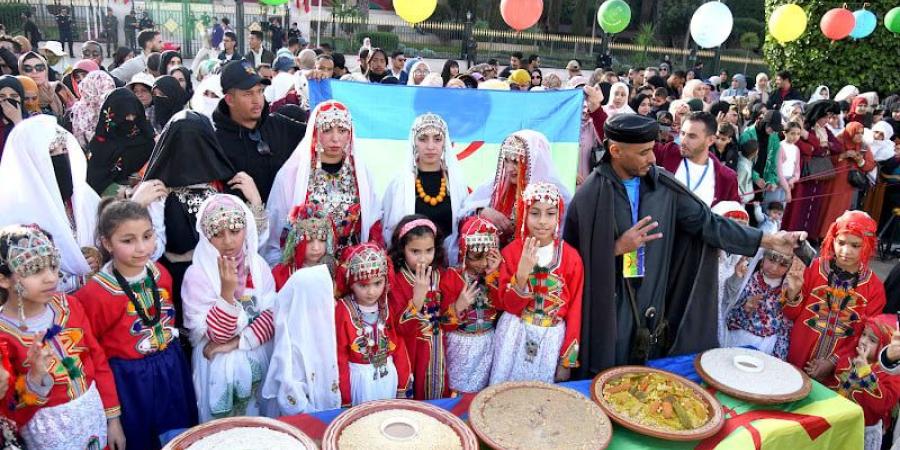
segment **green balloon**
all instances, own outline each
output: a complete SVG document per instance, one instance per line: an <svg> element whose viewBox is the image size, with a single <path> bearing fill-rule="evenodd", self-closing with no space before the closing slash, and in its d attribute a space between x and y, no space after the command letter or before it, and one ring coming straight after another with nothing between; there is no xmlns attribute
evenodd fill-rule
<svg viewBox="0 0 900 450"><path fill-rule="evenodd" d="M626 29L630 23L631 15L631 10L629 4L624 0L607 0L598 8L597 19L600 26L605 32L611 34L618 33Z"/></svg>
<svg viewBox="0 0 900 450"><path fill-rule="evenodd" d="M884 20L885 27L892 32L900 34L900 7L895 7L888 12L885 17Z"/></svg>

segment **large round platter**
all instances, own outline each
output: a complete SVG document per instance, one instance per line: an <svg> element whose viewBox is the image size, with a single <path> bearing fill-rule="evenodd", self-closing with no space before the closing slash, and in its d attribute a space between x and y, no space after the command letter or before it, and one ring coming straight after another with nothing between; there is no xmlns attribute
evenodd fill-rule
<svg viewBox="0 0 900 450"><path fill-rule="evenodd" d="M477 438L462 420L445 410L421 401L405 400L380 400L367 402L344 411L326 429L322 444L323 450L337 450L372 449L379 448L437 450L451 449L478 450ZM359 436L359 446L342 444L342 438L354 439L349 433ZM373 437L383 441L383 445L379 445ZM343 434L349 430L348 436Z"/></svg>
<svg viewBox="0 0 900 450"><path fill-rule="evenodd" d="M494 449L527 449L594 450L607 448L612 438L612 425L609 419L599 407L581 394L573 390L541 382L508 382L489 387L476 395L469 408L469 421L474 431L483 442Z"/></svg>
<svg viewBox="0 0 900 450"><path fill-rule="evenodd" d="M709 350L697 356L694 361L695 369L706 383L720 391L733 397L754 403L768 405L797 401L807 397L812 387L811 380L807 375L790 364L770 355L756 350L743 348L721 348Z"/></svg>
<svg viewBox="0 0 900 450"><path fill-rule="evenodd" d="M192 446L203 439L225 431L249 428L264 428L285 434L294 439L297 443L287 448L313 450L319 448L312 439L295 427L283 422L263 417L233 417L214 420L192 428L179 435L162 448L165 450L191 450ZM232 444L226 448L233 449L237 448ZM245 432L253 432L249 430L241 430ZM243 447L247 448L259 448L257 447Z"/></svg>
<svg viewBox="0 0 900 450"><path fill-rule="evenodd" d="M623 366L609 369L597 375L592 382L591 391L591 396L613 421L624 427L637 433L666 440L679 441L688 441L701 440L716 434L724 426L725 419L722 406L714 396L695 383L683 377L666 371L644 366ZM604 399L603 389L606 384L626 375L645 374L655 373L663 375L681 383L695 392L700 399L706 404L709 417L705 424L689 430L678 430L645 425L630 418L617 410Z"/></svg>

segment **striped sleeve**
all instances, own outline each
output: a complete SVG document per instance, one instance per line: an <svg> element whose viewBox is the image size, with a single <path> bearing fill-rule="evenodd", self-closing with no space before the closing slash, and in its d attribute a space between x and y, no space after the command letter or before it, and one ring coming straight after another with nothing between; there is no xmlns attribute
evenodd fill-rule
<svg viewBox="0 0 900 450"><path fill-rule="evenodd" d="M206 318L207 328L207 337L213 342L221 344L227 342L236 335L238 320L241 310L239 305L233 305L220 298L208 313Z"/></svg>
<svg viewBox="0 0 900 450"><path fill-rule="evenodd" d="M274 337L275 330L274 321L274 316L272 310L268 309L255 318L246 329L242 332L242 336L246 339L250 348L254 348L266 343Z"/></svg>

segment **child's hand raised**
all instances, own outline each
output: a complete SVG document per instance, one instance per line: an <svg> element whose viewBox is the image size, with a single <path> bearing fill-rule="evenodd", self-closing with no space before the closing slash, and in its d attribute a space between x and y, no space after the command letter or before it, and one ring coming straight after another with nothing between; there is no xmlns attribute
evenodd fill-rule
<svg viewBox="0 0 900 450"><path fill-rule="evenodd" d="M424 264L418 264L416 268L415 276L414 280L412 301L416 310L420 310L423 306L426 300L427 294L431 287L432 271L432 267Z"/></svg>
<svg viewBox="0 0 900 450"><path fill-rule="evenodd" d="M537 263L537 257L538 243L536 238L532 237L525 238L525 240L517 270L516 277L517 284L520 289L525 289L528 279Z"/></svg>
<svg viewBox="0 0 900 450"><path fill-rule="evenodd" d="M792 299L799 294L803 284L803 278L805 267L799 258L794 258L790 269L785 278L783 288L787 299Z"/></svg>
<svg viewBox="0 0 900 450"><path fill-rule="evenodd" d="M756 295L749 298L744 305L744 309L746 313L751 313L755 312L758 308L763 299L763 295L759 294L761 295Z"/></svg>
<svg viewBox="0 0 900 450"><path fill-rule="evenodd" d="M226 301L230 303L235 303L234 295L238 282L237 275L238 271L236 258L219 256L217 261L220 277L221 288L220 293L221 297Z"/></svg>
<svg viewBox="0 0 900 450"><path fill-rule="evenodd" d="M455 306L457 313L461 314L474 304L477 296L478 287L477 283L473 283L469 284L466 284L456 301Z"/></svg>
<svg viewBox="0 0 900 450"><path fill-rule="evenodd" d="M893 334L890 342L886 348L887 357L889 361L895 363L900 361L900 331L895 331Z"/></svg>
<svg viewBox="0 0 900 450"><path fill-rule="evenodd" d="M490 274L498 271L502 261L502 257L498 249L492 249L488 251L486 256L487 262L486 274Z"/></svg>
<svg viewBox="0 0 900 450"><path fill-rule="evenodd" d="M30 368L27 376L32 384L40 385L45 376L49 376L49 371L50 361L52 357L52 351L49 347L45 346L44 340L45 332L42 332L35 335L35 338L28 350L26 358L26 363Z"/></svg>

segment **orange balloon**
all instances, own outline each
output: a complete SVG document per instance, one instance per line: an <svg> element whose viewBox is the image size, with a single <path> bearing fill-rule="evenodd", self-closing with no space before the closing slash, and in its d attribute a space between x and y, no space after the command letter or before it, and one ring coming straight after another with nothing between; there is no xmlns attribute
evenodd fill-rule
<svg viewBox="0 0 900 450"><path fill-rule="evenodd" d="M850 10L843 8L835 8L826 12L823 16L820 22L820 28L823 34L832 41L840 40L845 38L850 35L855 26L855 18Z"/></svg>
<svg viewBox="0 0 900 450"><path fill-rule="evenodd" d="M506 24L517 31L521 31L531 27L540 19L543 9L543 0L501 0L500 7L501 14Z"/></svg>

